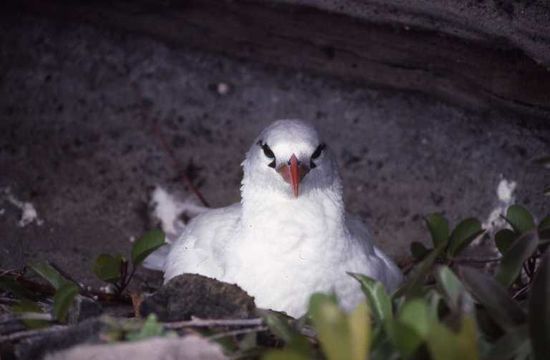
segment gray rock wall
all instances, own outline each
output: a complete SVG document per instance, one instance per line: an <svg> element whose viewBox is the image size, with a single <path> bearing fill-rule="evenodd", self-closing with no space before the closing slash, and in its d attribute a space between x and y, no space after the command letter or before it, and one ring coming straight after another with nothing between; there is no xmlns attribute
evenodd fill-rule
<svg viewBox="0 0 550 360"><path fill-rule="evenodd" d="M223 206L239 200L240 163L254 136L268 123L279 118L304 118L315 123L337 156L343 175L347 207L360 215L372 226L378 244L399 260L407 256L410 241L429 239L421 217L432 211L442 211L454 221L471 215L484 219L498 203L495 188L503 177L517 182L517 199L539 215L550 211L549 202L541 194L549 173L531 161L550 152L550 130L545 120L491 111L476 114L420 94L371 88L305 72L268 66L182 47L172 48L149 38L105 28L24 15L2 18L0 36L0 188L10 187L16 198L34 203L43 225L16 226L21 212L4 200L0 202L0 255L2 267L14 267L36 258L53 260L84 281L90 281L92 259L101 252L130 252L129 238L139 236L147 227L147 204L149 191L156 183L180 190L184 188L172 163L154 133L156 120L180 161L198 168L198 181L201 191L214 206ZM229 84L229 91L225 96L216 91L219 83Z"/></svg>

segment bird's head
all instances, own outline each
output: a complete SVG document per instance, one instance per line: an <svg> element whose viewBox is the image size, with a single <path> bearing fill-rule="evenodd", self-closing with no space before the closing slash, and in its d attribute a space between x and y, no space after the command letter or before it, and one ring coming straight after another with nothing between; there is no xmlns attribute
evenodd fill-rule
<svg viewBox="0 0 550 360"><path fill-rule="evenodd" d="M305 192L330 186L338 179L335 163L326 144L320 140L318 133L311 125L299 120L280 120L273 123L261 132L248 152L243 163L244 173L243 187L252 182L261 188L290 196L296 198Z"/></svg>

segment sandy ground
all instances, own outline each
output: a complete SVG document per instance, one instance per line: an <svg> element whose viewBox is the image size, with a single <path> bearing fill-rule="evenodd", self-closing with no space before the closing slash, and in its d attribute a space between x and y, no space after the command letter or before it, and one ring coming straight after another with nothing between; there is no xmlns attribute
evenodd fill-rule
<svg viewBox="0 0 550 360"><path fill-rule="evenodd" d="M378 244L399 260L407 256L410 241L429 239L421 216L436 211L444 212L454 221L472 215L484 220L498 203L496 189L502 178L517 181L517 200L539 215L550 212L549 200L542 195L544 185L548 185L548 171L532 163L533 159L550 153L550 127L546 121L495 112L471 113L424 96L348 84L338 80L236 60L185 48L173 49L152 40L125 33L29 17L2 18L0 24L0 190L9 187L16 198L33 203L43 224L17 225L22 212L5 200L0 200L0 265L5 268L17 267L32 259L51 259L84 281L94 278L90 270L93 258L101 252L129 252L131 239L148 229L147 204L151 188L158 183L176 190L185 189L156 134L155 121L182 164L190 164L202 192L214 207L239 201L240 163L253 138L267 123L280 118L304 118L315 123L338 158L342 172L348 209L363 216L372 228ZM220 82L230 87L226 95L217 91Z"/></svg>

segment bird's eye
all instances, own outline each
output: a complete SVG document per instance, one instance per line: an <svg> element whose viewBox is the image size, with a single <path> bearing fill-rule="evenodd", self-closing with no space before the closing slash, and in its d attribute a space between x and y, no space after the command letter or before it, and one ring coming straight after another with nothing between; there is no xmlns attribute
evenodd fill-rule
<svg viewBox="0 0 550 360"><path fill-rule="evenodd" d="M319 158L326 146L324 143L321 143L315 150L311 156L310 167L311 168L315 168L316 166L316 165L313 160Z"/></svg>
<svg viewBox="0 0 550 360"><path fill-rule="evenodd" d="M266 143L262 143L262 141L259 141L258 144L262 149L265 156L270 159L272 159L274 160L267 165L274 168L275 168L276 164L275 155L268 145Z"/></svg>
<svg viewBox="0 0 550 360"><path fill-rule="evenodd" d="M321 143L316 149L311 156L311 159L315 160L315 159L319 158L319 157L324 149L325 149L326 145L323 143Z"/></svg>
<svg viewBox="0 0 550 360"><path fill-rule="evenodd" d="M274 153L272 151L268 145L266 144L262 144L261 146L265 156L271 159L274 159L275 157Z"/></svg>

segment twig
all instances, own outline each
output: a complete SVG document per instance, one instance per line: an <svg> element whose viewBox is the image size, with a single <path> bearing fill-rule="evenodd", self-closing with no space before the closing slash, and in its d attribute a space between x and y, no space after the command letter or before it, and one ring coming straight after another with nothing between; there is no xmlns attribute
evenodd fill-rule
<svg viewBox="0 0 550 360"><path fill-rule="evenodd" d="M126 289L132 279L133 278L136 271L136 267L133 263L132 265L132 269L128 277L127 274L127 264L124 272L124 276L122 277L123 281L120 291L121 292L125 289Z"/></svg>
<svg viewBox="0 0 550 360"><path fill-rule="evenodd" d="M176 329L188 327L218 327L225 326L229 327L236 326L259 326L265 324L261 318L253 318L251 319L195 319L186 321L182 321L172 322L163 323L164 327L168 329Z"/></svg>
<svg viewBox="0 0 550 360"><path fill-rule="evenodd" d="M251 328L243 329L242 329L219 333L208 337L208 339L209 339L213 340L231 336L240 335L255 332L260 332L267 331L269 327L265 326L259 326Z"/></svg>
<svg viewBox="0 0 550 360"><path fill-rule="evenodd" d="M11 341L15 341L30 337L36 336L48 333L57 332L61 331L69 327L65 325L54 325L47 328L42 329L28 330L17 332L4 336L0 336L0 343L8 342Z"/></svg>
<svg viewBox="0 0 550 360"><path fill-rule="evenodd" d="M24 287L38 293L45 295L51 296L55 294L55 289L50 285L43 284L30 280L20 275L13 276L9 275L17 282ZM108 294L97 290L86 290L87 295L93 297L105 302L115 302L122 303L131 304L131 298L127 295L123 294L116 296L112 294Z"/></svg>
<svg viewBox="0 0 550 360"><path fill-rule="evenodd" d="M5 275L10 275L15 273L16 274L18 273L17 269L9 269L7 270L2 270L0 273L0 277L4 276Z"/></svg>
<svg viewBox="0 0 550 360"><path fill-rule="evenodd" d="M15 321L22 320L35 320L52 321L53 319L52 315L51 314L43 313L39 313L30 312L26 313L23 313L16 316L9 316L6 318L0 318L0 325L8 323L15 320Z"/></svg>
<svg viewBox="0 0 550 360"><path fill-rule="evenodd" d="M163 135L159 125L158 120L155 120L154 129L155 134L158 139L164 150L169 156L178 174L190 190L190 191L194 193L205 207L210 207L209 204L197 187L193 183L191 179L185 171L183 171L184 167L175 155L172 149L167 142Z"/></svg>
<svg viewBox="0 0 550 360"><path fill-rule="evenodd" d="M11 305L17 303L17 300L13 299L14 298L4 297L0 297L0 304Z"/></svg>
<svg viewBox="0 0 550 360"><path fill-rule="evenodd" d="M455 259L454 262L459 263L478 263L482 264L486 263L495 262L501 261L503 259L500 257L498 258L490 258L486 259L472 258L465 258Z"/></svg>
<svg viewBox="0 0 550 360"><path fill-rule="evenodd" d="M528 290L530 286L530 282L529 282L526 284L519 290L514 294L512 298L515 299L516 299L522 295L524 295Z"/></svg>

